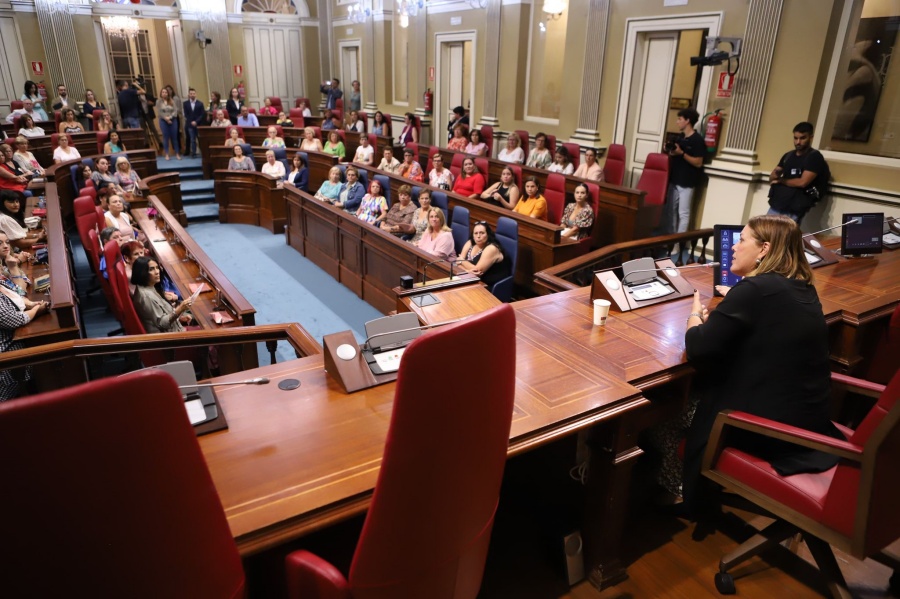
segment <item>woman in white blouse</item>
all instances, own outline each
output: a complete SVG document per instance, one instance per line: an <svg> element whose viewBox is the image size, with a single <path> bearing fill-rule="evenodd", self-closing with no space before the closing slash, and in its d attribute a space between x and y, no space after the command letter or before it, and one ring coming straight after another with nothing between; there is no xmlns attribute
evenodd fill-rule
<svg viewBox="0 0 900 599"><path fill-rule="evenodd" d="M80 152L74 147L69 145L69 139L67 134L60 134L58 138L58 147L54 150L53 155L54 163L59 163L80 158L81 158Z"/></svg>
<svg viewBox="0 0 900 599"><path fill-rule="evenodd" d="M270 176L277 177L279 181L283 180L285 176L284 164L276 160L274 150L268 150L265 155L266 157L266 163L261 167L261 172Z"/></svg>
<svg viewBox="0 0 900 599"><path fill-rule="evenodd" d="M574 166L569 158L568 150L564 146L559 146L555 152L553 164L548 167L548 171L559 173L566 175L570 175L574 173Z"/></svg>
<svg viewBox="0 0 900 599"><path fill-rule="evenodd" d="M506 147L498 153L498 160L509 163L522 164L526 158L523 150L520 146L521 140L518 134L513 133L508 136L506 146Z"/></svg>

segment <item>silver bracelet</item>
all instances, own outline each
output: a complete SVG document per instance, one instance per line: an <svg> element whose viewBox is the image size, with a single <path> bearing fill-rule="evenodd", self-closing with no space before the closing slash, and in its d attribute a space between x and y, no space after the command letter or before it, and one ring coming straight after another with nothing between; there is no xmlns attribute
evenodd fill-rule
<svg viewBox="0 0 900 599"><path fill-rule="evenodd" d="M691 317L696 317L703 321L702 317L702 313L695 312L691 312L693 313L690 313L686 321L686 325L690 321Z"/></svg>

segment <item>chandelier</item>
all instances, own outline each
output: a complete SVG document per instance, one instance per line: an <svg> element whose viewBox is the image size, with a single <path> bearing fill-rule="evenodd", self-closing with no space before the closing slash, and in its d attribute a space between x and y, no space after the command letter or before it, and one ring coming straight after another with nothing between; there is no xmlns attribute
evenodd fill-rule
<svg viewBox="0 0 900 599"><path fill-rule="evenodd" d="M407 28L409 24L409 17L413 17L417 16L420 10L424 8L424 0L401 0L400 2L398 11L399 15L399 23L402 28Z"/></svg>
<svg viewBox="0 0 900 599"><path fill-rule="evenodd" d="M362 24L369 18L373 16L373 11L369 8L363 6L361 2L349 5L347 14L349 21Z"/></svg>
<svg viewBox="0 0 900 599"><path fill-rule="evenodd" d="M101 22L108 35L124 39L136 37L139 31L138 22L133 18L126 16L114 16L110 17L102 17Z"/></svg>

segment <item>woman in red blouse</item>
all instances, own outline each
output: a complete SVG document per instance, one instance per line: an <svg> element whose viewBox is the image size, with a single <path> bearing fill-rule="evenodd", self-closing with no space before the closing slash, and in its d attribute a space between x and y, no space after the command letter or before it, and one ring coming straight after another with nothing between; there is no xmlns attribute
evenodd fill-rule
<svg viewBox="0 0 900 599"><path fill-rule="evenodd" d="M476 167L473 158L467 157L463 162L461 174L454 183L452 190L456 193L467 196L471 198L479 198L484 190L485 186L485 180L483 176Z"/></svg>

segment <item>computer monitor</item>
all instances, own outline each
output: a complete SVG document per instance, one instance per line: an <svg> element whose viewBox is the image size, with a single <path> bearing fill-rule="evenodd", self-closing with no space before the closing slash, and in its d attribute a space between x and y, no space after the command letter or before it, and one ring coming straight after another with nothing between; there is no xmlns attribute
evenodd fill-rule
<svg viewBox="0 0 900 599"><path fill-rule="evenodd" d="M743 225L714 225L714 261L719 264L714 269L714 287L721 284L732 288L743 278L731 272L731 268L733 256L732 248L739 240ZM718 291L714 292L719 295Z"/></svg>
<svg viewBox="0 0 900 599"><path fill-rule="evenodd" d="M860 256L882 252L882 241L884 217L884 213L844 213L842 217L842 223L850 223L842 227L841 244L841 256Z"/></svg>

